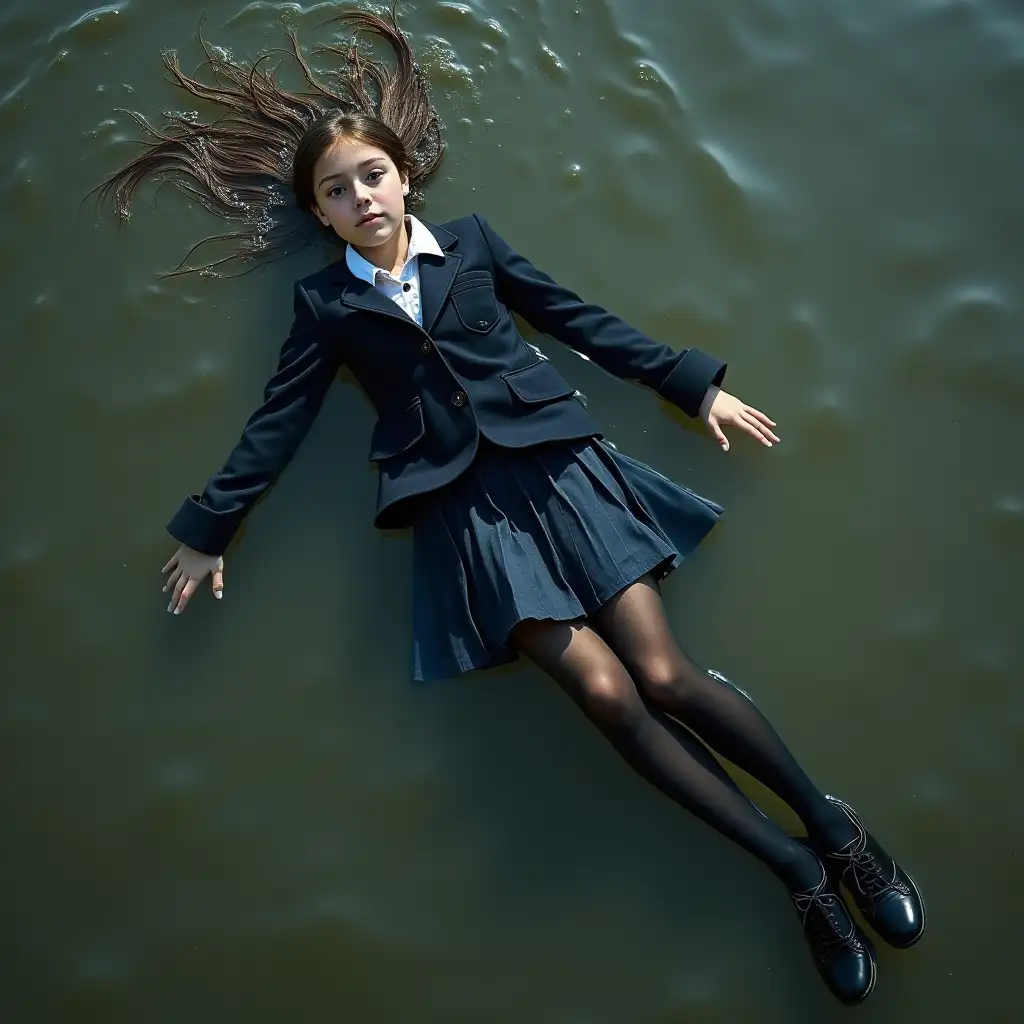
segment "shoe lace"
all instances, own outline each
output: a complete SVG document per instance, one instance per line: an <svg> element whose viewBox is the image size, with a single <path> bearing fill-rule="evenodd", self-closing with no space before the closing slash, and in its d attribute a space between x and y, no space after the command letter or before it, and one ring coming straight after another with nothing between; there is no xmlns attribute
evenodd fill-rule
<svg viewBox="0 0 1024 1024"><path fill-rule="evenodd" d="M894 879L887 877L874 855L865 849L858 851L846 853L841 852L833 855L837 860L844 862L844 877L853 883L859 892L866 897L874 898L890 890L899 888Z"/></svg>
<svg viewBox="0 0 1024 1024"><path fill-rule="evenodd" d="M811 931L822 944L828 947L844 947L860 951L864 947L856 937L855 929L849 917L844 923L839 914L840 903L839 898L829 890L827 876L823 876L822 880L815 889L802 893L793 893L791 896L804 928Z"/></svg>
<svg viewBox="0 0 1024 1024"><path fill-rule="evenodd" d="M848 847L829 855L831 859L842 865L841 872L845 882L855 888L866 898L874 899L890 891L894 891L905 894L909 890L897 879L895 871L887 874L873 853L867 849L867 834L857 822L858 836Z"/></svg>

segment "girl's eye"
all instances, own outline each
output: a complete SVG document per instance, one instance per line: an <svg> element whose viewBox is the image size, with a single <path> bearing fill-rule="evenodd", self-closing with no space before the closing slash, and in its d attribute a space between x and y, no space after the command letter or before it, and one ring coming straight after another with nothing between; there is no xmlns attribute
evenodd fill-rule
<svg viewBox="0 0 1024 1024"><path fill-rule="evenodd" d="M336 185L330 188L327 195L330 197L335 198L339 196L344 190L342 186Z"/></svg>
<svg viewBox="0 0 1024 1024"><path fill-rule="evenodd" d="M375 170L368 175L368 180L378 181L382 177L384 176L384 171L380 170Z"/></svg>

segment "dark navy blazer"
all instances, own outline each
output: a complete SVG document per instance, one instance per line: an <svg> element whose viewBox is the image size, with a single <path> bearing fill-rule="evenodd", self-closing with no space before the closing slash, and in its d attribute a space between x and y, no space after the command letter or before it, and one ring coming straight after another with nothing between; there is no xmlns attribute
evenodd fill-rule
<svg viewBox="0 0 1024 1024"><path fill-rule="evenodd" d="M379 484L375 524L383 529L409 525L411 498L449 483L471 463L481 434L501 446L521 447L547 441L601 436L601 431L558 370L525 343L511 314L515 312L536 329L562 341L617 376L644 384L694 417L710 385L722 383L726 365L694 348L675 352L561 286L517 253L476 214L439 226L428 223L445 256L419 255L423 327L418 326L395 302L352 274L343 259L295 284L294 321L259 409L252 415L223 468L211 478L201 496L188 497L167 528L181 542L210 555L223 553L251 506L283 470L306 435L340 366L347 366L378 412L368 458L379 467Z"/></svg>

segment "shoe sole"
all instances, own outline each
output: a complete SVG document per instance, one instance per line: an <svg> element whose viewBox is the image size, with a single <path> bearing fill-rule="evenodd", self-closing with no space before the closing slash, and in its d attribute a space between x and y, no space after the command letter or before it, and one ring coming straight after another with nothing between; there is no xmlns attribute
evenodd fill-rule
<svg viewBox="0 0 1024 1024"><path fill-rule="evenodd" d="M871 973L868 985L864 992L855 1000L851 1001L842 998L834 991L830 988L829 990L834 997L845 1006L857 1006L864 1002L872 993L875 987L877 978L877 966L875 950L865 935L866 944L869 954L871 966Z"/></svg>
<svg viewBox="0 0 1024 1024"><path fill-rule="evenodd" d="M849 1006L856 1006L864 1002L872 993L875 987L877 978L877 964L875 951L867 936L863 936L863 941L868 952L871 966L871 973L868 985L865 990L857 999L850 1001L843 998L830 987L826 985L833 996L844 1005Z"/></svg>
<svg viewBox="0 0 1024 1024"><path fill-rule="evenodd" d="M871 961L872 968L870 982L865 992L856 1000L852 1002L847 1002L844 1000L840 1000L844 1005L851 1006L861 1005L871 994L874 990L877 978L877 964L872 950Z"/></svg>

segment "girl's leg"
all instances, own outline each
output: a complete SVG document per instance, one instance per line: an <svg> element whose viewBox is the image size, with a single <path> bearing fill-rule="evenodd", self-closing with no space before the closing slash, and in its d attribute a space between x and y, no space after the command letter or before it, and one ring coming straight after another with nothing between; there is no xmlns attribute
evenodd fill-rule
<svg viewBox="0 0 1024 1024"><path fill-rule="evenodd" d="M839 850L858 836L849 818L816 788L755 704L744 692L701 669L681 650L671 630L657 586L651 577L645 577L616 596L593 617L594 626L653 705L682 722L719 754L739 766L778 795L799 815L813 840L826 850Z"/></svg>
<svg viewBox="0 0 1024 1024"><path fill-rule="evenodd" d="M678 740L647 707L621 661L589 624L528 620L515 628L511 640L523 653L556 680L636 771L674 800L763 861L791 891L809 890L821 882L822 868L816 856L780 830L745 797L710 753L691 737L682 734Z"/></svg>

